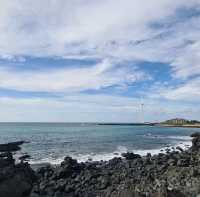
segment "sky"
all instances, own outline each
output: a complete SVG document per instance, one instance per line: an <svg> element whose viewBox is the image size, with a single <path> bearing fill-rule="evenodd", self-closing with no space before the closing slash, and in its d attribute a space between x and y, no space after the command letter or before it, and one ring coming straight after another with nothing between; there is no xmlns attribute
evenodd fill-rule
<svg viewBox="0 0 200 197"><path fill-rule="evenodd" d="M11 0L0 0L0 121L33 122L138 122L149 121L154 122L177 117L200 120L200 0L194 0L116 0Z"/></svg>

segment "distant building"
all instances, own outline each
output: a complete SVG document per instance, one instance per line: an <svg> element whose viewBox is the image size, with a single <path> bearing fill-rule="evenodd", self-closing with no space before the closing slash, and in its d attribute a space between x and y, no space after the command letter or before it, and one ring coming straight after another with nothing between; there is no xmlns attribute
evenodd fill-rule
<svg viewBox="0 0 200 197"><path fill-rule="evenodd" d="M190 124L190 121L185 119L176 118L174 119L168 120L162 123L166 124L175 125L179 125Z"/></svg>

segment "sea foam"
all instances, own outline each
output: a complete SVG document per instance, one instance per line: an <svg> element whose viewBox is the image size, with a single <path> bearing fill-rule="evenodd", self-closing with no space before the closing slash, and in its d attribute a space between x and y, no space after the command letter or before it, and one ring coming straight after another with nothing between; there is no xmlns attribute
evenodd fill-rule
<svg viewBox="0 0 200 197"><path fill-rule="evenodd" d="M161 153L164 153L166 149L175 150L177 146L178 147L182 148L184 150L188 149L192 144L191 142L191 138L188 136L164 136L172 139L171 143L169 145L161 147L157 149L137 149L129 150L129 152L133 152L142 156L144 156L148 153L150 153L153 155ZM128 148L124 146L118 146L114 152L106 153L101 153L97 154L93 153L87 154L74 154L68 155L75 159L79 162L94 161L99 161L104 160L102 161L107 161L114 158L115 157L122 157L121 154L127 152L128 150ZM31 159L30 164L32 164L49 163L55 165L60 164L64 159L65 156L58 158L53 158L49 157L38 160L32 160Z"/></svg>

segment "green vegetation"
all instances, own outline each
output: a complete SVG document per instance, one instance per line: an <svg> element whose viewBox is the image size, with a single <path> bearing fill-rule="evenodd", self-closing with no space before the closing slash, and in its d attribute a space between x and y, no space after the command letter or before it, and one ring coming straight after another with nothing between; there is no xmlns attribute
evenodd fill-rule
<svg viewBox="0 0 200 197"><path fill-rule="evenodd" d="M194 120L190 120L177 118L175 119L171 119L163 122L160 124L175 125L179 126L186 125L199 125L200 123L200 121Z"/></svg>

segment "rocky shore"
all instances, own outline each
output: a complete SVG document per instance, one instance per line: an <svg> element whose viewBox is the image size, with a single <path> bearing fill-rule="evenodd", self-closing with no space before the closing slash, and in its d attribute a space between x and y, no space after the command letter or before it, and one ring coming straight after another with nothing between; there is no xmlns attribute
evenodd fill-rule
<svg viewBox="0 0 200 197"><path fill-rule="evenodd" d="M26 160L27 156L21 157L21 162L17 164L13 158L12 149L9 144L8 152L5 145L0 145L4 149L0 155L0 197L200 197L200 133L193 133L192 147L187 150L182 150L179 146L175 151L170 151L156 155L147 154L145 157L132 153L124 153L122 158L115 158L109 161L93 162L79 163L70 157L66 157L62 163L58 166L53 166L49 165L40 168L36 171L33 171Z"/></svg>

